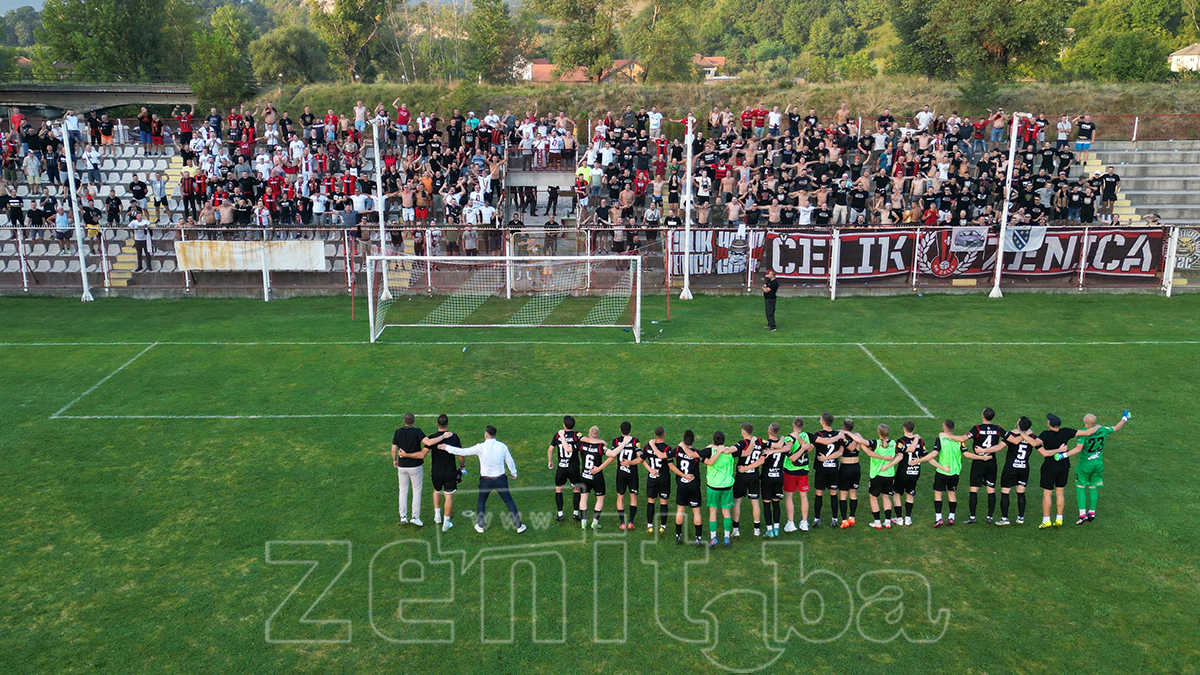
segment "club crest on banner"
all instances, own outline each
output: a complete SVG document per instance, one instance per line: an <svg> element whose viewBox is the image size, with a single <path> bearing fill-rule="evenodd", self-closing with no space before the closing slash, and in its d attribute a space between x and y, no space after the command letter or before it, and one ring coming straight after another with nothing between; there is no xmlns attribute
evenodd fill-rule
<svg viewBox="0 0 1200 675"><path fill-rule="evenodd" d="M979 255L979 251L970 251L956 252L952 250L952 241L953 231L949 229L923 232L917 242L918 258L918 272L938 277L947 277L967 272L972 268Z"/></svg>

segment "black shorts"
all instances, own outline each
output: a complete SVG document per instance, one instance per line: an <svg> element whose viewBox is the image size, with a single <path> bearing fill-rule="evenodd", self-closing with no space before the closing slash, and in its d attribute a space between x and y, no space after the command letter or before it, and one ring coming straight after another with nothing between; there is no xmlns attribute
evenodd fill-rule
<svg viewBox="0 0 1200 675"><path fill-rule="evenodd" d="M1068 461L1062 461L1052 460L1044 463L1041 468L1041 476L1040 480L1041 488L1045 490L1051 490L1057 488L1064 488L1067 484L1069 477L1069 472L1070 466Z"/></svg>
<svg viewBox="0 0 1200 675"><path fill-rule="evenodd" d="M663 470L657 478L653 477L648 477L646 489L648 499L660 499L667 500L670 496L670 479Z"/></svg>
<svg viewBox="0 0 1200 675"><path fill-rule="evenodd" d="M933 490L936 492L954 492L957 488L959 480L959 475L948 476L939 472L934 475Z"/></svg>
<svg viewBox="0 0 1200 675"><path fill-rule="evenodd" d="M840 467L837 481L838 489L845 491L858 488L860 483L861 473L861 464L853 463L855 464L842 464Z"/></svg>
<svg viewBox="0 0 1200 675"><path fill-rule="evenodd" d="M566 467L559 466L556 471L555 478L555 487L561 487L569 482L573 485L578 485L581 481L580 470L577 464Z"/></svg>
<svg viewBox="0 0 1200 675"><path fill-rule="evenodd" d="M921 474L914 475L904 474L899 474L895 477L894 488L896 492L907 495L915 495L918 482Z"/></svg>
<svg viewBox="0 0 1200 675"><path fill-rule="evenodd" d="M1001 487L1010 489L1015 487L1027 485L1029 477L1029 469L1011 469L1007 468L1002 472L1001 479Z"/></svg>
<svg viewBox="0 0 1200 675"><path fill-rule="evenodd" d="M838 490L839 469L836 467L831 467L818 466L813 473L815 478L813 488L815 490L830 490L834 491Z"/></svg>
<svg viewBox="0 0 1200 675"><path fill-rule="evenodd" d="M701 502L701 493L699 480L693 480L687 483L681 482L677 482L676 493L676 504L679 506L699 507Z"/></svg>
<svg viewBox="0 0 1200 675"><path fill-rule="evenodd" d="M617 494L625 495L628 492L633 495L637 495L639 491L639 473L635 470L628 472L618 470L616 473L615 485Z"/></svg>
<svg viewBox="0 0 1200 675"><path fill-rule="evenodd" d="M969 479L969 486L975 488L984 487L993 488L996 486L997 468L995 460L985 461L974 460L971 467Z"/></svg>
<svg viewBox="0 0 1200 675"><path fill-rule="evenodd" d="M895 476L877 476L870 479L868 491L871 496L878 497L882 495L894 495Z"/></svg>
<svg viewBox="0 0 1200 675"><path fill-rule="evenodd" d="M458 471L450 472L432 472L431 476L432 484L434 491L449 494L455 493L459 482L460 475Z"/></svg>
<svg viewBox="0 0 1200 675"><path fill-rule="evenodd" d="M597 497L604 496L606 492L606 482L603 473L595 473L591 478L583 477L581 484L583 492L591 493Z"/></svg>
<svg viewBox="0 0 1200 675"><path fill-rule="evenodd" d="M784 491L782 474L779 478L762 477L760 483L762 499L773 500L782 499Z"/></svg>
<svg viewBox="0 0 1200 675"><path fill-rule="evenodd" d="M760 482L758 473L756 472L736 473L733 488L733 498L738 499L749 496L752 499L759 499L760 495Z"/></svg>

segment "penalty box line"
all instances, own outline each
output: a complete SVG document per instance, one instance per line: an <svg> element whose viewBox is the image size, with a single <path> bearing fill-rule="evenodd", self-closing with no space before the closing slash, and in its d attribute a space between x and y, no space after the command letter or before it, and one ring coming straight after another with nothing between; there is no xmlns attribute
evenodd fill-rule
<svg viewBox="0 0 1200 675"><path fill-rule="evenodd" d="M69 409L84 398L92 393L106 382L132 364L153 348L160 343L154 342L147 346L137 354L93 385L77 397L68 403L50 416L50 419L58 419Z"/></svg>
<svg viewBox="0 0 1200 675"><path fill-rule="evenodd" d="M880 361L865 345L860 343L858 346L907 396L920 408L926 418L934 418L934 416L928 408L918 400L906 386L889 370Z"/></svg>
<svg viewBox="0 0 1200 675"><path fill-rule="evenodd" d="M540 345L563 346L641 346L629 341L511 341L381 341L374 343L366 341L162 341L56 342L52 341L32 342L0 342L2 347L53 347L164 346L368 346L507 346ZM1200 340L1020 341L872 341L853 342L819 341L760 342L748 341L648 341L640 344L666 346L769 347L888 346L897 347L912 346L955 347L988 346L1191 346L1200 345Z"/></svg>

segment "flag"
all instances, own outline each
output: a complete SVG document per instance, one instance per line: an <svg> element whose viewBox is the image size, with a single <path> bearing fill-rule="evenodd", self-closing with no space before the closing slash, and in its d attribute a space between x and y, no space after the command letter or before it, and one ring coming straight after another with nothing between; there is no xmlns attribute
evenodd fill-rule
<svg viewBox="0 0 1200 675"><path fill-rule="evenodd" d="M1004 252L1025 252L1038 250L1042 247L1047 228L1043 226L1021 226L1015 227L1009 226L1007 230L1004 245Z"/></svg>

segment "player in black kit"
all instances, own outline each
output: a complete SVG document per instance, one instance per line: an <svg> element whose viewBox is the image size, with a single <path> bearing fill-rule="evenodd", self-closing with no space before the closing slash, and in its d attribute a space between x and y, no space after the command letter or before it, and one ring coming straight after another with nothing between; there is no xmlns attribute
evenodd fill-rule
<svg viewBox="0 0 1200 675"><path fill-rule="evenodd" d="M620 436L613 439L609 451L610 456L615 457L618 467L616 471L617 512L619 520L619 529L624 530L633 528L637 510L637 499L640 479L638 467L644 461L640 453L639 440L631 435L631 425L627 420L620 424ZM629 509L627 522L624 501L625 492L629 492Z"/></svg>
<svg viewBox="0 0 1200 675"><path fill-rule="evenodd" d="M699 467L703 460L711 456L711 450L707 448L699 451L692 448L694 441L694 433L690 429L684 431L682 443L673 452L673 463L668 464L670 471L676 474L676 502L677 506L676 521L676 544L683 544L683 523L685 515L685 507L690 507L693 515L694 535L694 544L701 546L702 519L700 510L701 496Z"/></svg>
<svg viewBox="0 0 1200 675"><path fill-rule="evenodd" d="M905 499L903 525L912 526L912 515L916 489L921 473L921 464L927 461L928 456L923 440L915 433L915 423L907 419L903 424L904 434L897 442L897 452L904 456L896 468L895 495L895 508L894 513L899 514L901 495Z"/></svg>
<svg viewBox="0 0 1200 675"><path fill-rule="evenodd" d="M608 455L606 442L599 436L599 428L594 426L589 429L588 436L581 438L579 447L580 455L581 498L580 509L582 528L587 529L587 503L589 494L594 495L595 499L591 529L601 529L600 521L606 489L606 482L602 470L615 459Z"/></svg>
<svg viewBox="0 0 1200 675"><path fill-rule="evenodd" d="M557 510L557 521L563 522L563 486L569 482L572 486L573 510L574 519L578 521L581 519L579 510L581 481L578 454L580 435L574 431L575 419L570 414L563 417L563 428L552 437L548 449L548 468L555 469L555 495ZM557 453L557 468L554 460Z"/></svg>
<svg viewBox="0 0 1200 675"><path fill-rule="evenodd" d="M979 488L986 487L988 498L988 514L985 521L992 525L996 502L995 491L998 471L996 455L1002 448L1002 442L1005 436L1005 430L992 422L995 416L994 410L989 407L982 410L982 423L974 426L964 436L956 438L962 442L970 439L973 443L973 452L964 452L964 456L972 459L969 481L969 516L966 524L975 524Z"/></svg>
<svg viewBox="0 0 1200 675"><path fill-rule="evenodd" d="M813 439L816 448L813 490L815 494L813 527L820 527L823 495L826 490L830 492L831 526L837 526L838 486L838 458L842 455L843 447L840 431L832 431L833 415L825 411L820 418L821 429Z"/></svg>
<svg viewBox="0 0 1200 675"><path fill-rule="evenodd" d="M1010 491L1016 488L1018 505L1017 524L1023 524L1026 507L1026 489L1029 477L1031 456L1034 450L1035 440L1031 433L1032 421L1027 417L1023 416L1018 419L1017 429L1008 433L1004 439L1007 449L1004 467L1000 477L1001 495L1000 500L1001 518L996 524L1002 526L1009 525Z"/></svg>
<svg viewBox="0 0 1200 675"><path fill-rule="evenodd" d="M645 445L642 451L643 462L647 469L648 475L646 486L647 502L647 533L652 533L656 502L660 509L659 533L665 532L668 510L668 502L670 495L670 478L667 465L672 460L672 449L665 439L665 429L659 425L654 432L654 439Z"/></svg>
<svg viewBox="0 0 1200 675"><path fill-rule="evenodd" d="M754 536L760 536L760 482L758 469L764 462L763 452L764 448L763 441L753 435L753 424L745 423L741 426L742 438L735 446L735 456L738 460L733 489L734 505L732 511L733 520L732 537L740 537L739 523L741 501L743 497L749 497L754 521Z"/></svg>

